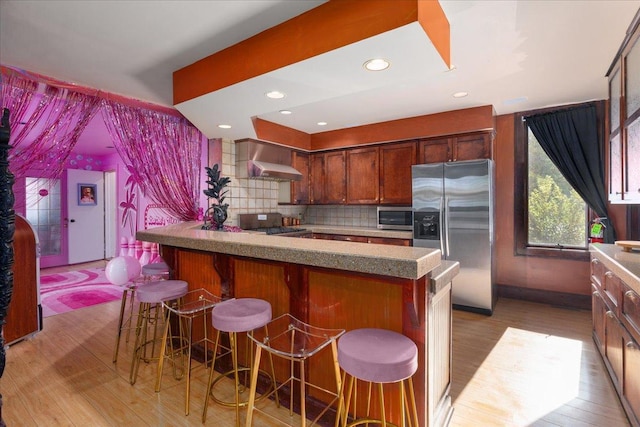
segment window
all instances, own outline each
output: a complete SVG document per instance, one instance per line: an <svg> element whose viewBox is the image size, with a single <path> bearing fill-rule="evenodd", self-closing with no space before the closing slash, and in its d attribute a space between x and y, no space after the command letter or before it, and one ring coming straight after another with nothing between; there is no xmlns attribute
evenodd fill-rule
<svg viewBox="0 0 640 427"><path fill-rule="evenodd" d="M524 118L531 114L554 111L552 109L533 111L516 114L515 127L515 188L514 199L515 251L517 255L542 256L584 260L588 259L588 222L590 218L590 211L587 205L568 183L541 147Z"/></svg>

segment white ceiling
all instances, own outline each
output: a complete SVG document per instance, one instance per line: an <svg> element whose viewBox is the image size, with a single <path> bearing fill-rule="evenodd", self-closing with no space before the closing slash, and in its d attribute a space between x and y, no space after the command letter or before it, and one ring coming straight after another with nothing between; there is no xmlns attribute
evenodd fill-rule
<svg viewBox="0 0 640 427"><path fill-rule="evenodd" d="M177 107L209 137L245 138L254 136L251 120L252 115L309 133L489 104L500 114L607 97L607 71L640 4L640 0L490 1L440 0L451 27L451 60L456 70L449 71L416 23L184 103ZM324 3L305 0L151 1L0 0L0 63L87 86L166 106L172 106L172 72ZM104 146L111 144L98 117L81 138L80 152L104 155ZM385 56L393 65L386 72L364 73L361 63L373 56ZM283 90L288 96L277 102L265 100L263 93L273 89ZM456 99L451 94L461 91L469 92L467 97ZM229 131L216 128L219 122L233 125ZM280 115L279 109L292 109L293 115ZM328 121L328 126L318 127L317 121Z"/></svg>

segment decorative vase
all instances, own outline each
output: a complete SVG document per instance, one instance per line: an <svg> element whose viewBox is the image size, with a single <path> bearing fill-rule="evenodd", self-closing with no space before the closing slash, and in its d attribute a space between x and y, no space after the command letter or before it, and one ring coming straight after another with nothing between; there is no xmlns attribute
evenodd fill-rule
<svg viewBox="0 0 640 427"><path fill-rule="evenodd" d="M216 229L219 230L223 230L223 225L227 218L227 205L225 204L226 205L218 206L219 205L213 206L213 218L216 223Z"/></svg>

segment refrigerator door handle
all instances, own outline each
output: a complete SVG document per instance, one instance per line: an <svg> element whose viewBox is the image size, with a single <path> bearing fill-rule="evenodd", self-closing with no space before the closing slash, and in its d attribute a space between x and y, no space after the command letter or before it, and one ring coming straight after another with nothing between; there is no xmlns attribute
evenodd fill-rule
<svg viewBox="0 0 640 427"><path fill-rule="evenodd" d="M440 223L441 231L444 230L444 234L440 235L445 237L440 241L444 240L444 244L443 255L447 258L449 258L449 223L448 225L449 220L448 216L449 204L449 198L444 196L444 206L441 210L441 214Z"/></svg>

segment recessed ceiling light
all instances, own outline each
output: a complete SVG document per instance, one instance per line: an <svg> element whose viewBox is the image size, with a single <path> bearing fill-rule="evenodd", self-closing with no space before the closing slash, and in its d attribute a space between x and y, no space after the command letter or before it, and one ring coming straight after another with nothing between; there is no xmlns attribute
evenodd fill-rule
<svg viewBox="0 0 640 427"><path fill-rule="evenodd" d="M218 128L223 129L229 129L233 126L226 124L220 124L219 123Z"/></svg>
<svg viewBox="0 0 640 427"><path fill-rule="evenodd" d="M462 98L468 96L468 93L463 91L459 92L457 92L453 94L453 97L456 98Z"/></svg>
<svg viewBox="0 0 640 427"><path fill-rule="evenodd" d="M284 115L289 115L293 113L289 110L280 110L279 112Z"/></svg>
<svg viewBox="0 0 640 427"><path fill-rule="evenodd" d="M275 91L270 91L265 94L268 98L275 99L281 99L285 97L286 96L283 92Z"/></svg>
<svg viewBox="0 0 640 427"><path fill-rule="evenodd" d="M363 65L367 70L372 71L379 71L387 69L390 65L390 63L386 60L381 58L377 58L375 59L371 59L365 62Z"/></svg>
<svg viewBox="0 0 640 427"><path fill-rule="evenodd" d="M318 124L316 125L322 126L326 126L327 124L327 122L321 121L316 123Z"/></svg>

